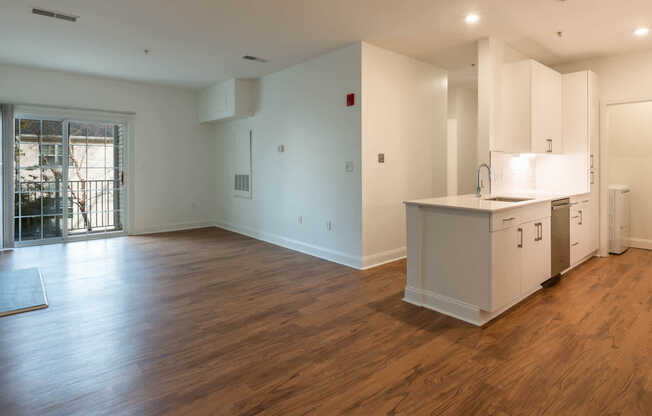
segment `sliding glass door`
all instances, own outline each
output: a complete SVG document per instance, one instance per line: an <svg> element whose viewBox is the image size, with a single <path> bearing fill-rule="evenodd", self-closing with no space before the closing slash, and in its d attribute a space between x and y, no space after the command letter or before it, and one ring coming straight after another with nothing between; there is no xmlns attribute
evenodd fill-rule
<svg viewBox="0 0 652 416"><path fill-rule="evenodd" d="M126 125L119 123L95 122L79 122L17 115L15 122L15 179L14 236L16 245L38 244L125 231L126 205L125 167L126 159Z"/></svg>

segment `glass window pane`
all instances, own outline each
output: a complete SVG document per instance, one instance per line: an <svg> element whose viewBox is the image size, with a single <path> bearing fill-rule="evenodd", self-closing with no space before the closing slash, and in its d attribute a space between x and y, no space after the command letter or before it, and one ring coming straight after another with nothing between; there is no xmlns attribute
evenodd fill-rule
<svg viewBox="0 0 652 416"><path fill-rule="evenodd" d="M21 218L21 233L22 241L35 240L41 239L41 217L31 217L29 218Z"/></svg>
<svg viewBox="0 0 652 416"><path fill-rule="evenodd" d="M43 218L43 238L50 238L61 237L63 234L62 216L47 216Z"/></svg>
<svg viewBox="0 0 652 416"><path fill-rule="evenodd" d="M63 141L63 121L57 121L43 120L43 133L42 142L49 144L61 144Z"/></svg>
<svg viewBox="0 0 652 416"><path fill-rule="evenodd" d="M41 134L41 120L20 119L20 135L21 141L28 137L34 137L34 136L38 138Z"/></svg>
<svg viewBox="0 0 652 416"><path fill-rule="evenodd" d="M87 158L86 151L86 146L78 144L73 146L72 143L69 147L69 178L72 180L80 180L85 178L86 173L85 171L87 166L86 159Z"/></svg>
<svg viewBox="0 0 652 416"><path fill-rule="evenodd" d="M38 141L34 142L27 142L21 141L19 148L19 162L21 168L35 167L39 166L39 145Z"/></svg>
<svg viewBox="0 0 652 416"><path fill-rule="evenodd" d="M87 124L87 128L89 143L99 142L102 144L104 143L105 133L105 124Z"/></svg>
<svg viewBox="0 0 652 416"><path fill-rule="evenodd" d="M61 166L56 168L52 168L42 169L42 191L49 191L53 192L57 191L61 192L62 188L63 178L62 170Z"/></svg>
<svg viewBox="0 0 652 416"><path fill-rule="evenodd" d="M105 146L94 146L96 145L90 146L89 144L87 153L88 167L91 168L104 168L106 163L105 154Z"/></svg>
<svg viewBox="0 0 652 416"><path fill-rule="evenodd" d="M61 166L63 159L63 145L47 144L43 144L41 147L41 166L48 167Z"/></svg>
<svg viewBox="0 0 652 416"><path fill-rule="evenodd" d="M86 133L86 127L85 125L81 123L71 122L68 127L68 135L70 136L71 142L72 143L74 138L75 139L83 138L83 139L85 143Z"/></svg>
<svg viewBox="0 0 652 416"><path fill-rule="evenodd" d="M16 241L20 241L20 219L18 218L17 217L14 221L14 240Z"/></svg>
<svg viewBox="0 0 652 416"><path fill-rule="evenodd" d="M20 189L25 192L29 191L33 191L40 190L40 186L41 174L40 169L35 167L36 168L20 169L17 178L18 182L16 184L16 190Z"/></svg>
<svg viewBox="0 0 652 416"><path fill-rule="evenodd" d="M41 214L41 192L31 192L29 193L24 193L20 195L20 205L21 203L20 212L20 216L37 215Z"/></svg>
<svg viewBox="0 0 652 416"><path fill-rule="evenodd" d="M69 234L83 234L87 233L87 231L90 225L90 218L88 215L76 214L69 218L68 222Z"/></svg>
<svg viewBox="0 0 652 416"><path fill-rule="evenodd" d="M87 173L86 178L90 181L103 181L109 179L106 175L107 175L107 171L103 168L94 168L90 167L87 169ZM93 187L96 184L92 184Z"/></svg>
<svg viewBox="0 0 652 416"><path fill-rule="evenodd" d="M63 200L60 192L45 192L42 194L43 210L43 215L52 214L62 214L63 206Z"/></svg>

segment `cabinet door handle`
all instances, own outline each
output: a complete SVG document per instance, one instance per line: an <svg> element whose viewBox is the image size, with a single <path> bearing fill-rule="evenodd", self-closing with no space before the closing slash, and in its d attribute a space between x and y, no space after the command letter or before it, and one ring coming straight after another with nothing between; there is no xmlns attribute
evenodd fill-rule
<svg viewBox="0 0 652 416"><path fill-rule="evenodd" d="M553 141L552 139L546 139L547 145L546 152L551 153L552 153L552 149Z"/></svg>
<svg viewBox="0 0 652 416"><path fill-rule="evenodd" d="M579 245L579 242L576 242L572 244L573 247Z"/></svg>
<svg viewBox="0 0 652 416"><path fill-rule="evenodd" d="M519 241L518 247L521 248L523 247L523 229L519 227L517 230L519 233L520 240Z"/></svg>
<svg viewBox="0 0 652 416"><path fill-rule="evenodd" d="M594 156L592 153L590 156L590 168L592 169L594 166Z"/></svg>
<svg viewBox="0 0 652 416"><path fill-rule="evenodd" d="M539 239L539 241L542 241L543 239L543 230L542 223L538 223Z"/></svg>
<svg viewBox="0 0 652 416"><path fill-rule="evenodd" d="M504 222L511 221L517 219L514 217L508 217L510 218L505 218L501 220Z"/></svg>
<svg viewBox="0 0 652 416"><path fill-rule="evenodd" d="M579 225L582 225L583 223L583 210L579 210L578 213L579 211Z"/></svg>

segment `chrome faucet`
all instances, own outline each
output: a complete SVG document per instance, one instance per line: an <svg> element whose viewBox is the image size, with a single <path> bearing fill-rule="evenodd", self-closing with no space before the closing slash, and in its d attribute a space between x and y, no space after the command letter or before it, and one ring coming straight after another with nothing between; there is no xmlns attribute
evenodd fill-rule
<svg viewBox="0 0 652 416"><path fill-rule="evenodd" d="M485 163L481 163L477 169L477 182L476 193L476 197L481 197L482 193L482 190L480 182L480 172L482 167L486 167L487 168L489 184L489 192L491 195L491 170L489 166Z"/></svg>

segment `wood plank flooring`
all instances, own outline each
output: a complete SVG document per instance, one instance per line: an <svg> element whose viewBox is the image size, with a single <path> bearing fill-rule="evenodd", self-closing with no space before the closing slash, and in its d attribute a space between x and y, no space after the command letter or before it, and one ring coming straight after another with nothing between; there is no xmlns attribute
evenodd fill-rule
<svg viewBox="0 0 652 416"><path fill-rule="evenodd" d="M541 291L482 329L400 301L405 280L404 260L362 272L218 229L199 230L28 248L0 254L0 270L40 266L46 282L49 309L0 318L0 415L260 415L652 415L652 252L632 249L620 256L591 260L566 276L557 286Z"/></svg>

